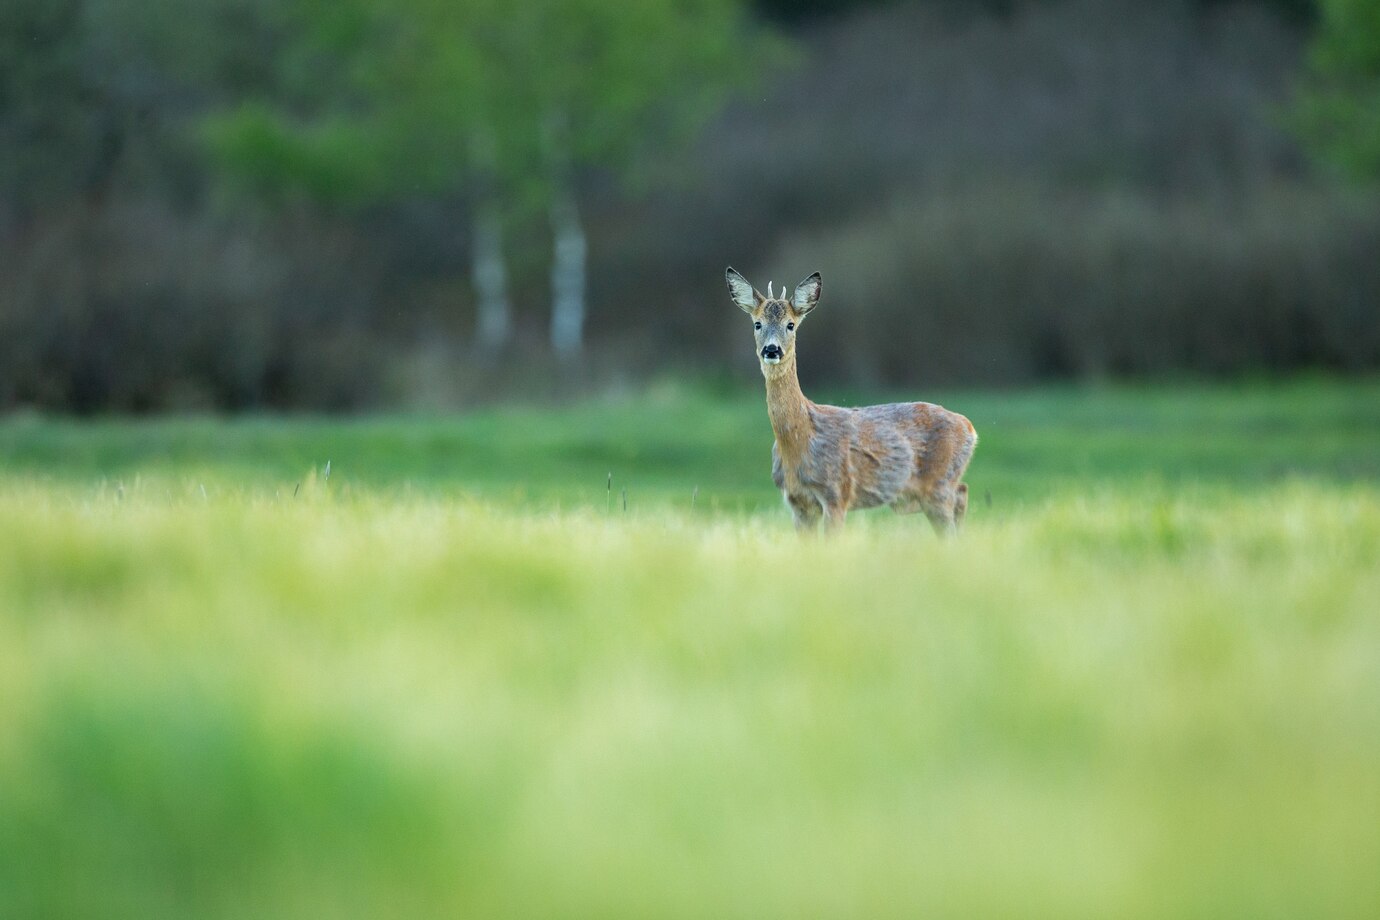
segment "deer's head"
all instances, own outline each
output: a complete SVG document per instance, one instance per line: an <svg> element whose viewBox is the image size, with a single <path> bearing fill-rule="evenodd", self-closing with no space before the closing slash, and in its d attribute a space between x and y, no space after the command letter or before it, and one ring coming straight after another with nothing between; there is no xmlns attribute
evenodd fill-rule
<svg viewBox="0 0 1380 920"><path fill-rule="evenodd" d="M774 294L770 283L767 296L763 296L739 273L730 266L726 271L726 279L732 300L753 320L756 353L765 376L773 376L775 367L793 361L796 330L806 315L815 308L821 294L821 276L815 272L798 284L788 299L784 286L779 295Z"/></svg>

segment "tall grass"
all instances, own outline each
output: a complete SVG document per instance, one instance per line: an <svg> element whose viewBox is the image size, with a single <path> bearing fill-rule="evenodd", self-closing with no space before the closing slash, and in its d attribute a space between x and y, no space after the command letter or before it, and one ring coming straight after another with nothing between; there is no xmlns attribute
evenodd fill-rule
<svg viewBox="0 0 1380 920"><path fill-rule="evenodd" d="M438 420L109 423L89 428L29 418L0 428L0 917L454 917L1373 916L1380 907L1380 675L1373 662L1380 631L1380 495L1373 394L1365 386L1312 383L1285 388L987 394L953 402L983 421L969 522L961 540L943 543L916 517L856 514L834 539L800 540L767 487L714 506L722 480L748 468L765 482L762 406L661 394L619 405ZM617 476L644 475L626 510L605 507L607 460L641 443Z"/></svg>
<svg viewBox="0 0 1380 920"><path fill-rule="evenodd" d="M836 540L802 542L771 519L708 521L679 514L519 513L459 501L334 495L320 482L293 500L138 488L96 499L82 489L7 484L0 492L0 526L15 536L0 559L0 854L0 913L8 917L599 916L1196 916L1371 916L1380 904L1373 868L1380 857L1380 689L1371 651L1380 635L1380 494L1372 487L1283 486L1251 498L1123 492L1057 500L1004 520L975 520L959 543L867 518Z"/></svg>

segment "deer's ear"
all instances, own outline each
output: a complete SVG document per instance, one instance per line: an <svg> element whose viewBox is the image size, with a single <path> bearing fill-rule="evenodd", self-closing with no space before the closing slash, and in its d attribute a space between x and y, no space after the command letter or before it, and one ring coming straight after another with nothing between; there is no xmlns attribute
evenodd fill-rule
<svg viewBox="0 0 1380 920"><path fill-rule="evenodd" d="M743 276L730 266L726 270L725 277L732 300L745 312L750 314L765 300Z"/></svg>
<svg viewBox="0 0 1380 920"><path fill-rule="evenodd" d="M816 271L797 285L792 298L792 307L798 315L803 316L811 311L817 304L821 294L822 282L820 274Z"/></svg>

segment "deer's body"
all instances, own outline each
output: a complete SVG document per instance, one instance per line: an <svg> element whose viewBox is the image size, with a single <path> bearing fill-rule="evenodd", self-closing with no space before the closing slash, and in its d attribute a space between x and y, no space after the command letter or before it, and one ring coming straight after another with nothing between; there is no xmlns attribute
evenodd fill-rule
<svg viewBox="0 0 1380 920"><path fill-rule="evenodd" d="M921 402L847 408L816 404L806 398L799 387L794 344L794 327L817 303L820 287L817 274L801 283L791 301L772 297L763 297L729 268L729 285L736 301L754 318L759 359L766 382L768 413L775 439L772 451L772 475L801 529L813 528L822 517L830 526L840 524L849 510L888 506L901 513L924 512L939 533L951 533L962 520L967 508L967 487L961 480L976 445L977 433L967 418L936 405Z"/></svg>

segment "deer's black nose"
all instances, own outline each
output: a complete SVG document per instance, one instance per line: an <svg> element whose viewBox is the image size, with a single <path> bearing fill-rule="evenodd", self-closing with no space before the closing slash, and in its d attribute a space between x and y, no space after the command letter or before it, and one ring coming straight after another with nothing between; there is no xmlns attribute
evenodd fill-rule
<svg viewBox="0 0 1380 920"><path fill-rule="evenodd" d="M765 358L779 358L782 356L782 352L779 346L774 344L769 344L762 349L762 356Z"/></svg>

